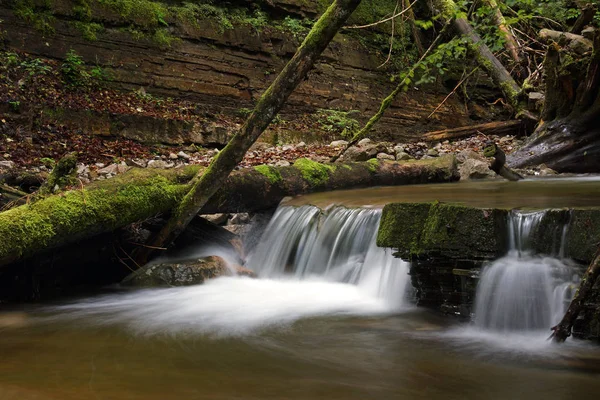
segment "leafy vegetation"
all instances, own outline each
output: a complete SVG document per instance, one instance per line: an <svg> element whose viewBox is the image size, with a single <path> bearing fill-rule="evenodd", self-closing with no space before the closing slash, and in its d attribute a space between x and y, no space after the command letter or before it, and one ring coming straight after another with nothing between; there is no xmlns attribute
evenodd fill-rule
<svg viewBox="0 0 600 400"><path fill-rule="evenodd" d="M321 129L327 132L337 133L346 138L350 138L357 132L360 127L359 121L354 118L359 112L355 110L346 111L336 110L319 110L317 113L317 120L319 123Z"/></svg>

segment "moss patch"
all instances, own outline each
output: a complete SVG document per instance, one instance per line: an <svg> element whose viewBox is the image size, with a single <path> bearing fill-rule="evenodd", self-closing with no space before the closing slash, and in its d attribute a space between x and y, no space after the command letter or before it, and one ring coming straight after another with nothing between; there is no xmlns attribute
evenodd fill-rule
<svg viewBox="0 0 600 400"><path fill-rule="evenodd" d="M254 167L254 170L265 176L269 181L272 184L276 184L282 181L282 177L280 173L276 168L266 165L259 165Z"/></svg>
<svg viewBox="0 0 600 400"><path fill-rule="evenodd" d="M481 209L458 205L433 202L435 203L400 203L388 204L384 208L378 234L377 244L381 247L389 247L397 249L400 256L406 259L429 257L441 257L455 259L466 259L475 260L492 259L503 253L506 249L506 211Z"/></svg>
<svg viewBox="0 0 600 400"><path fill-rule="evenodd" d="M330 173L334 171L336 167L332 166L323 164L304 158L299 158L293 165L296 169L300 170L303 178L313 186L319 186L327 182L329 178Z"/></svg>

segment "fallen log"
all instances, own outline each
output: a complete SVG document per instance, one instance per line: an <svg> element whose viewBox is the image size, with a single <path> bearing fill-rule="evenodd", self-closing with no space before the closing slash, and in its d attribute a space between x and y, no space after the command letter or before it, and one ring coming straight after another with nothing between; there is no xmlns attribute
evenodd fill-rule
<svg viewBox="0 0 600 400"><path fill-rule="evenodd" d="M515 135L519 136L527 134L527 128L525 122L520 120L512 120L510 121L501 121L461 127L436 131L429 132L423 135L422 140L430 142L439 141L449 139L455 139L479 134L490 135Z"/></svg>
<svg viewBox="0 0 600 400"><path fill-rule="evenodd" d="M47 197L34 203L13 208L0 214L0 266L32 256L48 249L56 248L120 228L162 213L169 213L189 190L190 182L199 170L197 166L176 170L165 170L135 169L109 180L96 182L83 189L69 191ZM364 187L374 185L395 185L453 181L459 179L454 156L448 156L435 159L407 162L381 162L373 160L367 162L330 165L322 164L305 159L298 159L293 166L285 167L260 166L232 173L223 186L202 209L201 213L257 211L275 207L283 197L318 191Z"/></svg>

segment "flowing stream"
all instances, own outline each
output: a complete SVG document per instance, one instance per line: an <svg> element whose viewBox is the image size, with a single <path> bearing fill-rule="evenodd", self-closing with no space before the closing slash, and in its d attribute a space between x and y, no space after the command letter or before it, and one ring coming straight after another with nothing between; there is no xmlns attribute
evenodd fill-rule
<svg viewBox="0 0 600 400"><path fill-rule="evenodd" d="M212 280L203 285L179 288L134 290L112 289L98 295L53 305L31 306L0 313L0 399L145 399L444 399L592 399L600 392L600 349L570 340L564 347L553 347L540 337L517 341L499 337L497 332L546 329L559 305L569 296L568 266L555 258L537 258L527 253L527 230L535 226L535 215L513 217L515 229L513 252L484 271L478 291L476 321L478 331L494 332L493 339L464 331L459 321L410 306L409 265L393 257L391 252L375 247L375 237L381 213L379 209L334 207L324 211L308 205L297 207L280 206L246 265L258 272L259 278L225 277Z"/></svg>
<svg viewBox="0 0 600 400"><path fill-rule="evenodd" d="M532 230L536 229L544 215L543 211L526 213L513 211L509 218L509 239L510 247L508 255L492 263L482 271L477 290L475 309L475 325L479 328L492 331L509 332L547 331L560 321L573 294L576 282L571 282L575 271L563 260L548 256L544 257L533 255L530 250L530 237ZM557 256L563 253L564 244L560 243Z"/></svg>

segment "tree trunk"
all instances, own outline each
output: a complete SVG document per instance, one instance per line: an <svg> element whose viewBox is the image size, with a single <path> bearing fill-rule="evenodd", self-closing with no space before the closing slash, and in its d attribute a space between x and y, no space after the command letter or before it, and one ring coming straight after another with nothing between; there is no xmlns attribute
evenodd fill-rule
<svg viewBox="0 0 600 400"><path fill-rule="evenodd" d="M505 47L511 57L515 63L520 64L521 62L521 58L519 55L519 46L514 36L508 28L506 24L506 21L500 9L496 0L485 0L485 3L493 10L494 14L494 21L504 36L505 40Z"/></svg>
<svg viewBox="0 0 600 400"><path fill-rule="evenodd" d="M521 88L502 64L492 53L465 18L456 18L459 9L453 0L434 0L433 4L443 21L447 23L451 21L455 30L460 34L464 35L468 39L470 52L473 54L478 64L489 76L502 92L517 114L525 112L525 108L520 99Z"/></svg>
<svg viewBox="0 0 600 400"><path fill-rule="evenodd" d="M591 3L584 5L579 16L570 31L570 32L576 34L580 34L586 25L590 24L593 20L596 13L596 5Z"/></svg>
<svg viewBox="0 0 600 400"><path fill-rule="evenodd" d="M213 161L204 174L196 178L191 189L174 212L167 224L150 242L151 247L164 247L169 245L185 228L198 212L223 183L229 174L242 159L246 152L266 128L282 107L292 92L312 68L315 62L344 23L360 3L360 0L335 0L314 25L293 57L287 64L269 88L263 93L254 110L242 127ZM139 265L146 263L152 252L150 247L136 255Z"/></svg>
<svg viewBox="0 0 600 400"><path fill-rule="evenodd" d="M413 10L411 6L411 0L403 0L403 8L407 10L406 14L408 22L410 26L413 38L414 44L417 49L419 56L421 56L425 53L425 49L423 46L423 40L422 35L420 31L415 22L415 16Z"/></svg>
<svg viewBox="0 0 600 400"><path fill-rule="evenodd" d="M135 169L111 179L96 182L81 190L74 190L46 197L34 203L13 208L0 214L0 265L27 258L46 250L59 247L103 233L108 233L132 223L151 218L160 213L169 213L190 190L191 182L199 172L197 165L182 169L169 170ZM455 157L449 156L435 159L407 162L378 162L374 160L367 162L342 164L333 166L300 159L292 166L286 167L259 166L234 172L218 188L218 192L200 209L201 213L238 212L252 212L274 208L284 197L319 191L373 186L411 184L455 181L459 178Z"/></svg>
<svg viewBox="0 0 600 400"><path fill-rule="evenodd" d="M546 79L546 95L543 114L544 119L526 144L508 157L508 165L517 168L532 166L544 163L549 167L559 172L600 172L600 37L598 33L594 39L594 48L591 57L575 57L572 53L555 43L549 45L545 61Z"/></svg>
<svg viewBox="0 0 600 400"><path fill-rule="evenodd" d="M584 305L596 281L600 275L600 251L598 251L588 268L572 301L571 302L567 311L559 324L551 328L553 332L552 338L555 343L562 343L570 336L573 325Z"/></svg>

